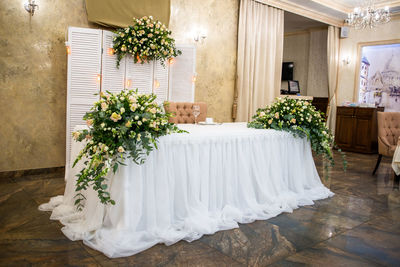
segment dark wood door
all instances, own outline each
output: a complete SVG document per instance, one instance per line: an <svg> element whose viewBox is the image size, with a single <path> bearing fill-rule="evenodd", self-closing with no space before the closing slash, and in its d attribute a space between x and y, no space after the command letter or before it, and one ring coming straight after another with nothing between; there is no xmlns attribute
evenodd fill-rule
<svg viewBox="0 0 400 267"><path fill-rule="evenodd" d="M353 140L354 117L354 108L342 107L338 107L337 110L337 116L336 127L335 140L338 147L344 150L348 150L352 148Z"/></svg>
<svg viewBox="0 0 400 267"><path fill-rule="evenodd" d="M335 137L337 145L342 149L351 149L353 141L353 133L354 121L353 116L345 115L339 115L337 116L336 131L336 135Z"/></svg>
<svg viewBox="0 0 400 267"><path fill-rule="evenodd" d="M371 151L371 134L372 122L370 118L357 118L356 116L355 121L355 129L353 143L354 149L358 151L363 151L367 153Z"/></svg>
<svg viewBox="0 0 400 267"><path fill-rule="evenodd" d="M362 151L366 153L371 153L371 147L373 116L376 111L371 108L357 108L355 111L355 129L353 143L354 149L358 151Z"/></svg>

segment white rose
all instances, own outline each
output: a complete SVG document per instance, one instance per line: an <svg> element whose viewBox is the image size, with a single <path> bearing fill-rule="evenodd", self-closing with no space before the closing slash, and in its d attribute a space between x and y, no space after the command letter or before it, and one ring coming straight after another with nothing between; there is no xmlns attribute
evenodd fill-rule
<svg viewBox="0 0 400 267"><path fill-rule="evenodd" d="M134 118L135 118L136 121L137 119L138 121L139 117L137 114Z"/></svg>
<svg viewBox="0 0 400 267"><path fill-rule="evenodd" d="M141 121L138 121L138 124L139 126L143 124L142 123Z"/></svg>

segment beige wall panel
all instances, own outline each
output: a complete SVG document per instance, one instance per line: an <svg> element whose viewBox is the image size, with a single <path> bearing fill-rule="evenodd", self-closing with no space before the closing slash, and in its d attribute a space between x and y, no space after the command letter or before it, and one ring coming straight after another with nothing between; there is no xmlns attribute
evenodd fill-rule
<svg viewBox="0 0 400 267"><path fill-rule="evenodd" d="M328 79L327 56L327 30L323 30L319 31L313 31L310 33L309 62L308 71L307 86L308 84L307 93L308 95L316 97L328 97Z"/></svg>
<svg viewBox="0 0 400 267"><path fill-rule="evenodd" d="M293 79L299 81L300 91L301 95L307 95L307 85L309 57L309 33L305 31L305 33L293 35L285 36L284 43L283 62L294 62L294 70ZM287 81L282 81L282 89L288 89Z"/></svg>

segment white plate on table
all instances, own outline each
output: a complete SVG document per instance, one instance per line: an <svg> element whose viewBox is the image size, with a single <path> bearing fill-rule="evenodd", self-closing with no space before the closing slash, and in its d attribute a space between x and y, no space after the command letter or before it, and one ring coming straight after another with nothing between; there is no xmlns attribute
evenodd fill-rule
<svg viewBox="0 0 400 267"><path fill-rule="evenodd" d="M214 122L208 123L204 121L202 122L198 122L199 125L220 125L223 123L218 123Z"/></svg>

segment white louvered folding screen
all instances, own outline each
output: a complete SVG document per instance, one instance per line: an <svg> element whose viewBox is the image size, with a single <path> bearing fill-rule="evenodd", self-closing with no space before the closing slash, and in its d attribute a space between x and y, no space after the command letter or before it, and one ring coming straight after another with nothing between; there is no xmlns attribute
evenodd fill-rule
<svg viewBox="0 0 400 267"><path fill-rule="evenodd" d="M182 55L175 58L175 62L170 66L170 72L169 76L170 78L169 101L174 102L194 102L194 95L195 83L193 79L196 75L195 69L196 59L196 49L194 45L177 45L176 48L182 51Z"/></svg>
<svg viewBox="0 0 400 267"><path fill-rule="evenodd" d="M117 56L113 54L112 50L113 46L113 39L115 34L109 31L103 30L103 38L102 45L103 43L102 50L102 84L101 88L102 92L109 91L113 93L118 93L125 88L124 82L125 74L125 57L121 60L119 68L116 68Z"/></svg>
<svg viewBox="0 0 400 267"><path fill-rule="evenodd" d="M160 62L161 61L155 61L154 64L154 77L153 88L153 92L157 97L156 102L160 104L167 100L168 100L169 77L169 67L167 63L166 62L164 67Z"/></svg>
<svg viewBox="0 0 400 267"><path fill-rule="evenodd" d="M72 136L72 132L76 125L84 125L85 123L82 118L85 113L90 110L93 103L98 100L98 96L93 94L99 93L100 87L100 83L98 79L101 72L101 48L102 32L101 30L81 28L69 27L68 32L68 41L70 48L70 53L68 57L67 99L66 142L66 166L70 165L70 155Z"/></svg>
<svg viewBox="0 0 400 267"><path fill-rule="evenodd" d="M84 125L83 117L85 113L89 111L94 102L98 100L99 96L94 94L107 90L116 94L125 88L130 89L138 88L138 92L146 94L154 93L157 97L156 101L160 104L166 100L178 102L194 102L194 84L193 79L195 75L196 51L194 45L177 45L178 49L182 51L182 55L178 56L172 65L162 66L157 60L142 64L134 62L132 57L128 56L121 60L119 69L116 68L116 56L111 53L110 49L113 45L113 39L114 33L103 30L69 27L68 32L68 43L70 47L70 53L68 57L67 106L66 133L66 166L69 167L72 136L71 135L76 125Z"/></svg>
<svg viewBox="0 0 400 267"><path fill-rule="evenodd" d="M137 87L139 93L148 94L152 93L153 81L153 62L145 63L142 64L138 63L135 64L132 57L128 56L130 57L126 57L126 69L125 80L126 80L125 84L127 89L136 89Z"/></svg>

